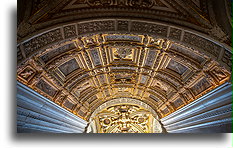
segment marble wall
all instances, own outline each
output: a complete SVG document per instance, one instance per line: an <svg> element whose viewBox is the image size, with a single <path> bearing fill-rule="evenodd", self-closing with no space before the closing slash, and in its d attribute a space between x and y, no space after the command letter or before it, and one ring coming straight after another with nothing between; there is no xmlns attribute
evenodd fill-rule
<svg viewBox="0 0 233 148"><path fill-rule="evenodd" d="M161 121L168 133L228 133L232 132L231 128L232 118L231 114L232 110L232 99L231 101L232 93L232 84L226 83L217 88L196 100L184 107L161 119Z"/></svg>
<svg viewBox="0 0 233 148"><path fill-rule="evenodd" d="M61 133L83 133L87 124L87 122L68 111L64 109L48 99L39 94L33 90L27 87L21 83L17 82L17 132L20 133L42 132Z"/></svg>
<svg viewBox="0 0 233 148"><path fill-rule="evenodd" d="M227 133L231 132L231 128L232 118L231 114L232 110L232 99L231 101L232 93L231 84L225 83L219 87L180 109L165 117L161 119L161 122L168 133ZM40 132L65 133L84 133L87 122L74 115L31 89L22 84L18 82L17 85L17 133Z"/></svg>

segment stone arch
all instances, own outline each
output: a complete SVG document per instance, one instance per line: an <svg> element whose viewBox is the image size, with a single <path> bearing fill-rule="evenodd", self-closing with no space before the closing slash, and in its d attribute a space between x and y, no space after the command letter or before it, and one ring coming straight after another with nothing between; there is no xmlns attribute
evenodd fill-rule
<svg viewBox="0 0 233 148"><path fill-rule="evenodd" d="M169 23L164 20L146 19L150 15L145 14L143 19L132 17L118 18L114 16L107 18L101 14L97 14L94 18L78 19L64 17L63 22L59 17L56 21L52 20L52 25L49 25L50 19L43 24L37 23L34 27L43 28L42 30L33 30L28 34L18 40L17 49L17 57L18 63L17 76L17 80L25 84L35 90L77 115L87 120L92 112L96 108L104 102L117 96L112 97L115 88L126 88L131 97L142 100L158 112L159 116L163 117L175 111L196 99L211 90L229 80L231 67L231 48L227 45L208 35L204 32L200 32L200 27L186 23L172 23L172 19ZM129 86L112 87L113 85L124 83L130 80ZM125 52L131 52L132 56L124 57ZM194 90L204 84L206 85L199 91ZM116 63L122 59L129 62L124 62ZM112 53L117 51L117 56ZM198 22L202 18L196 18ZM201 22L204 24L208 26L206 22ZM129 51L125 50L128 47Z"/></svg>
<svg viewBox="0 0 233 148"><path fill-rule="evenodd" d="M130 34L149 35L153 37L167 39L179 44L183 45L206 55L216 60L223 66L229 70L231 67L230 57L231 47L213 38L202 33L189 28L184 28L180 26L163 22L133 19L128 20L128 19L94 19L87 21L80 21L72 23L68 22L56 25L51 27L45 28L42 31L34 32L33 35L34 36L30 35L18 41L18 64L30 57L45 50L48 50L57 46L57 45L61 45L74 39L92 35L97 34ZM122 21L127 21L127 25L125 30L121 30L117 24ZM45 38L48 38L52 40L44 42ZM98 29L96 30L92 29L95 25ZM86 31L80 31L84 29Z"/></svg>
<svg viewBox="0 0 233 148"><path fill-rule="evenodd" d="M160 119L159 118L155 110L154 110L147 104L142 101L138 100L139 99L127 98L117 98L107 101L101 105L91 114L90 119L96 115L94 114L96 114L105 108L109 107L110 106L118 105L123 104L128 104L137 105L142 107L146 109L152 113L156 119Z"/></svg>
<svg viewBox="0 0 233 148"><path fill-rule="evenodd" d="M119 114L114 115L110 112L108 110L113 108L117 110L126 107L127 111L130 110L130 111L126 113L127 114L125 118L126 122L125 122L127 129L128 127L127 132L151 133L160 133L165 132L162 127L161 123L159 122L159 118L156 112L149 106L145 103L136 99L128 98L115 98L104 103L97 108L92 114L89 120L89 123L87 127L87 133L93 132L94 133L103 133L101 132L110 133L114 132L113 133L121 131L121 132L125 132L120 130L124 127L122 127L122 119L121 115L125 114L123 113L119 112ZM134 127L134 122L136 122L138 126ZM101 120L108 121L108 123L105 123ZM111 127L116 126L115 129ZM108 126L109 124L109 127L105 127ZM140 124L143 123L143 125ZM144 121L147 120L149 121Z"/></svg>
<svg viewBox="0 0 233 148"><path fill-rule="evenodd" d="M20 4L23 4L25 9L20 9L17 30L17 80L84 120L88 121L95 110L104 104L117 98L131 98L142 102L151 107L160 119L164 118L190 104L207 93L230 80L231 74L231 34L229 34L229 22L228 18L217 16L226 14L225 10L217 14L212 8L226 6L226 1L216 2L207 0L197 1L188 0L184 4L182 0L169 1L165 0L143 0L137 1L125 0L93 1L57 0L37 1L37 2L22 0Z"/></svg>

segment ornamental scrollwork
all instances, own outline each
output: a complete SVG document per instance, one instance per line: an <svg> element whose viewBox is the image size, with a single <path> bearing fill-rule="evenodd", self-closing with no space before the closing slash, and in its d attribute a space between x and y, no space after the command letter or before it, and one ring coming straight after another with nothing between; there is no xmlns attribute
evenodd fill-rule
<svg viewBox="0 0 233 148"><path fill-rule="evenodd" d="M150 8L156 4L156 1L152 0L86 0L86 3L91 6L122 6L135 7Z"/></svg>

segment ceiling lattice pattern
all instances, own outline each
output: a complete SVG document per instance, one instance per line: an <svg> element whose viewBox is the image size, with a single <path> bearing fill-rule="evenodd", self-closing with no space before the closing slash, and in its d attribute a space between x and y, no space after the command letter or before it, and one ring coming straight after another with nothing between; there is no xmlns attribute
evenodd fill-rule
<svg viewBox="0 0 233 148"><path fill-rule="evenodd" d="M79 38L75 38L38 53L18 67L17 74L17 79L28 86L75 114L87 120L98 106L107 101L116 98L126 97L135 98L144 102L153 108L157 112L160 117L164 117L175 111L229 80L230 76L230 72L221 66L210 57L193 49L168 39L139 34L96 34ZM54 30L56 36L61 32ZM67 36L72 35L72 33L68 33ZM27 46L27 41L23 46ZM26 52L28 48L24 48Z"/></svg>

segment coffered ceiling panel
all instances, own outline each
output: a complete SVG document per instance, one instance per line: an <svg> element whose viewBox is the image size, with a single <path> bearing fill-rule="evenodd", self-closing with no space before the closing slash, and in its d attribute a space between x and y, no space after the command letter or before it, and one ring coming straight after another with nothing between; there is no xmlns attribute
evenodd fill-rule
<svg viewBox="0 0 233 148"><path fill-rule="evenodd" d="M212 2L205 0L172 0L110 0L106 1L98 0L64 0L50 1L36 0L28 2L25 10L21 10L24 15L19 17L17 29L18 40L17 47L17 80L38 92L64 108L85 120L89 120L92 114L103 104L114 99L129 98L144 103L152 108L160 118L164 117L179 109L224 83L230 80L232 61L229 36L213 17ZM101 123L107 125L110 121L103 119L101 114Z"/></svg>
<svg viewBox="0 0 233 148"><path fill-rule="evenodd" d="M213 59L195 49L186 46L168 39L163 39L145 35L127 34L96 34L78 38L74 38L66 43L63 43L59 46L53 46L47 50L38 53L30 59L21 64L18 69L18 80L46 96L63 107L86 120L90 117L91 113L100 105L105 102L112 99L125 97L139 99L152 107L157 112L160 117L164 117L196 99L230 79L230 72ZM60 54L49 55L57 50Z"/></svg>

